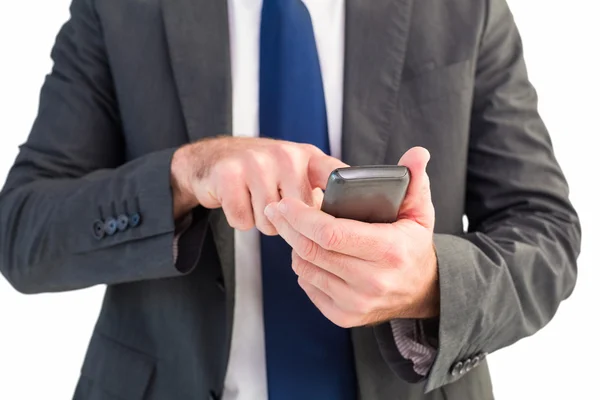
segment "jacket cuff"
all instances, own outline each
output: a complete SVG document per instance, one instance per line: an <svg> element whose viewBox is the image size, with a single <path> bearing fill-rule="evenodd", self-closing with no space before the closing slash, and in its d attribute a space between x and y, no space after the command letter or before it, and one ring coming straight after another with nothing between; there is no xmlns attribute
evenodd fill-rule
<svg viewBox="0 0 600 400"><path fill-rule="evenodd" d="M173 263L178 271L185 274L191 272L198 263L201 255L202 245L205 239L208 224L209 210L199 206L183 219L179 221L176 225L175 233L173 241Z"/></svg>
<svg viewBox="0 0 600 400"><path fill-rule="evenodd" d="M179 220L175 222L175 231L173 241L173 260L176 265L177 261L179 250L179 241L181 237L187 230L190 226L193 220L192 213L189 213Z"/></svg>
<svg viewBox="0 0 600 400"><path fill-rule="evenodd" d="M425 388L426 393L440 387L456 381L467 371L463 367L466 361L476 359L478 363L468 368L476 367L487 354L478 345L472 334L478 307L478 300L473 298L472 293L478 293L477 289L479 280L475 263L474 245L470 242L457 236L442 234L434 234L434 241L438 262L440 293L440 310L437 355L431 368Z"/></svg>

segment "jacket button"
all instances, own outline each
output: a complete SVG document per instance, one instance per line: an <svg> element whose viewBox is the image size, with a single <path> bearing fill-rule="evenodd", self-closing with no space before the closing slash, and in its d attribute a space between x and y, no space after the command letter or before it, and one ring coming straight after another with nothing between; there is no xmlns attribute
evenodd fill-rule
<svg viewBox="0 0 600 400"><path fill-rule="evenodd" d="M463 367L461 370L461 374L463 373L467 373L472 370L473 366L472 365L472 360L469 358L464 362Z"/></svg>
<svg viewBox="0 0 600 400"><path fill-rule="evenodd" d="M118 216L117 221L117 226L118 230L122 232L123 231L127 229L129 225L129 219L126 215L122 214Z"/></svg>
<svg viewBox="0 0 600 400"><path fill-rule="evenodd" d="M476 368L479 364L481 360L480 356L478 355L474 357L472 361L472 368Z"/></svg>
<svg viewBox="0 0 600 400"><path fill-rule="evenodd" d="M96 220L93 224L93 234L96 239L102 239L105 235L104 223L100 220Z"/></svg>
<svg viewBox="0 0 600 400"><path fill-rule="evenodd" d="M452 369L451 374L453 376L457 376L461 374L462 366L463 368L463 363L459 361L460 362L455 363Z"/></svg>
<svg viewBox="0 0 600 400"><path fill-rule="evenodd" d="M104 229L107 235L111 236L115 234L117 230L117 222L114 218L110 218L105 222Z"/></svg>
<svg viewBox="0 0 600 400"><path fill-rule="evenodd" d="M141 215L138 213L134 213L134 214L130 216L130 218L129 222L131 227L137 227L141 222Z"/></svg>

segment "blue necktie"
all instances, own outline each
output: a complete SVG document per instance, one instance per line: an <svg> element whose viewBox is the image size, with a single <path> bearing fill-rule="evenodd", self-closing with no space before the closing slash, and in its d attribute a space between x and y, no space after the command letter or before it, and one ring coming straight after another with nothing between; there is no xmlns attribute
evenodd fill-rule
<svg viewBox="0 0 600 400"><path fill-rule="evenodd" d="M351 340L349 330L337 327L323 316L297 284L297 277L291 268L291 248L280 236L270 237L261 234L262 273L266 358L269 400L347 400L356 398L356 381ZM323 85L315 39L310 14L301 0L263 0L260 39L260 136L312 144L329 154L326 110Z"/></svg>

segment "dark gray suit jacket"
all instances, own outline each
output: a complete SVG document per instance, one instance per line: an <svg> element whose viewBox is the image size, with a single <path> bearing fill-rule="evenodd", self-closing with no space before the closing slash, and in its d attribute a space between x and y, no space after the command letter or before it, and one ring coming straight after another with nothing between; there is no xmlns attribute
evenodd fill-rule
<svg viewBox="0 0 600 400"><path fill-rule="evenodd" d="M219 134L231 134L231 91L226 0L73 0L70 19L61 30L52 53L54 68L42 88L38 118L11 171L0 197L0 267L15 288L24 293L55 292L107 284L105 300L82 369L74 399L164 400L217 398L222 390L230 341L234 299L233 235L221 212L196 208L192 227L183 235L176 266L172 254L174 227L169 171L173 151L184 143ZM545 326L574 287L580 239L579 220L568 199L568 188L552 150L550 139L537 111L536 94L527 77L520 38L505 0L347 0L345 88L343 119L343 160L352 165L394 163L410 146L421 145L431 150L430 178L437 219L434 238L438 254L442 313L431 339L439 341L439 350L429 376L419 380L394 346L389 325L354 329L353 334L361 398L366 400L491 399L493 395L486 360L465 374L452 373L457 362L507 346ZM122 229L99 239L99 224L121 216ZM462 217L468 215L469 231L463 232Z"/></svg>

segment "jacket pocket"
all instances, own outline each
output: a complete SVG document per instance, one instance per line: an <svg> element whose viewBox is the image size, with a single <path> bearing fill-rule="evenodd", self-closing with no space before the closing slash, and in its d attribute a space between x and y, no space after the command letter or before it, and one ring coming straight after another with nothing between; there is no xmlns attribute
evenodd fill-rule
<svg viewBox="0 0 600 400"><path fill-rule="evenodd" d="M401 82L399 94L399 103L402 110L409 111L439 100L446 99L451 96L465 93L473 88L474 76L471 59L432 69L412 77Z"/></svg>
<svg viewBox="0 0 600 400"><path fill-rule="evenodd" d="M102 391L107 399L111 395L120 400L143 400L145 392L148 388L155 366L155 360L151 357L130 348L114 340L96 332L92 337L81 371L83 382L87 380L90 392ZM81 399L87 400L87 396ZM90 394L91 399L95 397Z"/></svg>

